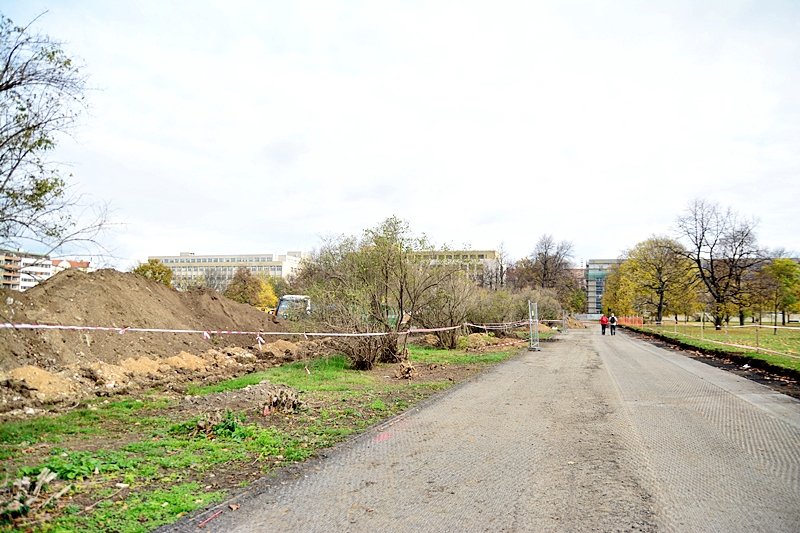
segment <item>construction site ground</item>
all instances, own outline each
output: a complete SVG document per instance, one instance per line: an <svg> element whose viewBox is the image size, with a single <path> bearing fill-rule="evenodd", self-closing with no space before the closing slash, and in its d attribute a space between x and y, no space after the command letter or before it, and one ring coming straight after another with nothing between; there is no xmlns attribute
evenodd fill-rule
<svg viewBox="0 0 800 533"><path fill-rule="evenodd" d="M712 531L800 531L800 402L759 384L623 334L602 336L594 328L571 331L539 352L527 352L337 448L317 460L257 484L220 505L163 530L168 531L250 531Z"/></svg>
<svg viewBox="0 0 800 533"><path fill-rule="evenodd" d="M212 383L293 360L311 357L324 352L324 342L306 341L295 344L289 336L279 339L270 335L284 330L256 308L228 300L215 291L202 289L179 292L131 273L102 270L92 273L66 271L23 293L4 291L0 303L0 322L18 325L52 325L73 326L75 330L0 329L0 420L71 407L88 398L140 393L156 387L181 393L189 382ZM263 332L260 343L257 334L213 334L219 331ZM150 328L168 331L136 332L127 328ZM197 331L193 333L171 333L176 330ZM110 332L92 328L116 328Z"/></svg>
<svg viewBox="0 0 800 533"><path fill-rule="evenodd" d="M750 368L625 335L600 336L598 328L571 331L539 352L527 352L487 373L482 365L419 366L414 380L467 383L303 465L286 468L243 491L236 488L263 475L261 465L230 471L212 471L214 488L231 490L234 499L173 526L177 530L196 530L198 523L215 530L367 531L382 527L397 530L615 531L620 530L767 531L800 529L796 506L800 476L798 404L788 396L800 397L795 378ZM232 302L209 290L181 293L131 274L105 270L90 274L67 271L24 293L2 293L0 322L16 324L60 324L114 327L118 331L0 329L0 422L68 411L88 399L144 396L155 389L176 399L164 414L176 420L187 420L199 407L184 395L189 384L213 383L296 360L311 359L330 353L325 342L266 336L264 345L253 335L134 333L125 328L139 327L206 332L223 330L279 333L283 327L251 307ZM263 404L263 392L256 388L206 397L217 410L246 410ZM62 444L71 449L99 450L119 444L78 437ZM371 371L380 379L396 380L392 370L382 366ZM398 393L412 403L422 399L411 387ZM31 448L29 460L48 452ZM698 364L693 357L729 370Z"/></svg>

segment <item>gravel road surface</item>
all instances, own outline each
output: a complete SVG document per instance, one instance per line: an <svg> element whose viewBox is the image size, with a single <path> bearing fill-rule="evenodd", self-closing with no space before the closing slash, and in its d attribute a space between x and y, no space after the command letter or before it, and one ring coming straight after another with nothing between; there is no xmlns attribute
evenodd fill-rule
<svg viewBox="0 0 800 533"><path fill-rule="evenodd" d="M800 402L739 377L625 335L601 336L598 328L570 331L538 352L526 352L505 363L297 469L294 474L257 484L249 492L163 531L196 531L205 520L202 531L583 531L800 531Z"/></svg>

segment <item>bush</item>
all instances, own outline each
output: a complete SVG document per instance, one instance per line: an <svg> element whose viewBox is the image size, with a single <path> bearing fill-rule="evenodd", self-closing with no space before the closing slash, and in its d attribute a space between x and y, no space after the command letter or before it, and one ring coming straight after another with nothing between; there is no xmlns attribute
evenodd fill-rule
<svg viewBox="0 0 800 533"><path fill-rule="evenodd" d="M469 322L477 324L498 323L512 322L527 319L529 314L528 301L537 303L539 320L550 319L554 320L561 319L564 311L554 291L548 290L538 290L528 289L517 292L512 292L505 290L494 291L488 290L481 290L474 307L470 310L467 318Z"/></svg>

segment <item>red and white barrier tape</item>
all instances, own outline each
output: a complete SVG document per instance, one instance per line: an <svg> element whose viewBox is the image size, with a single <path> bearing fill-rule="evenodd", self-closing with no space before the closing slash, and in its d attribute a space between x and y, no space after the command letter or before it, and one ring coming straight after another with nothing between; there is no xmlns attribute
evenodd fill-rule
<svg viewBox="0 0 800 533"><path fill-rule="evenodd" d="M744 325L722 325L720 330L731 329L744 329L748 328L767 329L783 329L800 331L800 327L758 324L746 324ZM713 322L706 322L705 324L694 322L685 323L684 321L676 324L678 328L685 327L703 328L709 330L714 330L715 328ZM652 324L644 324L643 327L654 327L666 329L676 327L675 322L663 322L660 326Z"/></svg>
<svg viewBox="0 0 800 533"><path fill-rule="evenodd" d="M464 325L471 327L487 330L503 330L516 327L526 326L530 324L530 321L526 320L520 320L520 321L508 323L486 324L477 324L467 323Z"/></svg>
<svg viewBox="0 0 800 533"><path fill-rule="evenodd" d="M276 332L254 331L220 330L202 330L126 327L88 326L45 324L26 324L0 323L0 329L54 330L77 331L102 331L115 332L121 335L129 332L138 333L201 334L205 340L210 340L212 335L248 335L255 336L260 346L265 343L263 336L270 335L316 337L376 337L394 334L401 335L447 331L460 329L463 325L436 328L416 328L400 332L343 333L301 332ZM529 321L520 321L507 324L503 329L527 325ZM484 329L502 329L495 325L487 326ZM485 326L467 323L466 326L481 327Z"/></svg>
<svg viewBox="0 0 800 533"><path fill-rule="evenodd" d="M459 325L460 326L455 326L435 328L413 328L406 333L427 333L445 331L455 330L460 328L463 326Z"/></svg>

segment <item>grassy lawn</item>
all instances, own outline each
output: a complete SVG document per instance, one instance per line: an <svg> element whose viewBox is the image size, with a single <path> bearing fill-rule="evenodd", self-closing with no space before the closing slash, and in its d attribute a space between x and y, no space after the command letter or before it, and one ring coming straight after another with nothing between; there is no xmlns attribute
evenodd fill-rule
<svg viewBox="0 0 800 533"><path fill-rule="evenodd" d="M519 352L524 346L479 353L409 346L409 358L422 370L418 379L409 380L393 378L394 365L381 366L368 373L350 370L344 357L337 356L286 365L209 386L189 388L188 395L214 397L215 414L187 405L183 397L154 392L142 397L92 401L63 414L0 424L0 474L10 480L28 477L30 485L17 487L13 497L9 489L0 494L0 531L149 531L217 501L281 466L305 460L317 452L405 410L419 401ZM290 386L297 390L304 407L295 413L263 415L260 404L225 403L226 397L264 380ZM49 470L58 477L44 485L40 494L26 505L25 498L33 496L36 478Z"/></svg>
<svg viewBox="0 0 800 533"><path fill-rule="evenodd" d="M706 350L731 353L743 357L765 361L774 366L800 371L800 327L783 328L761 327L725 328L717 330L707 324L702 328L697 324L680 324L638 327L633 329L657 334L667 338L677 340L684 344Z"/></svg>

